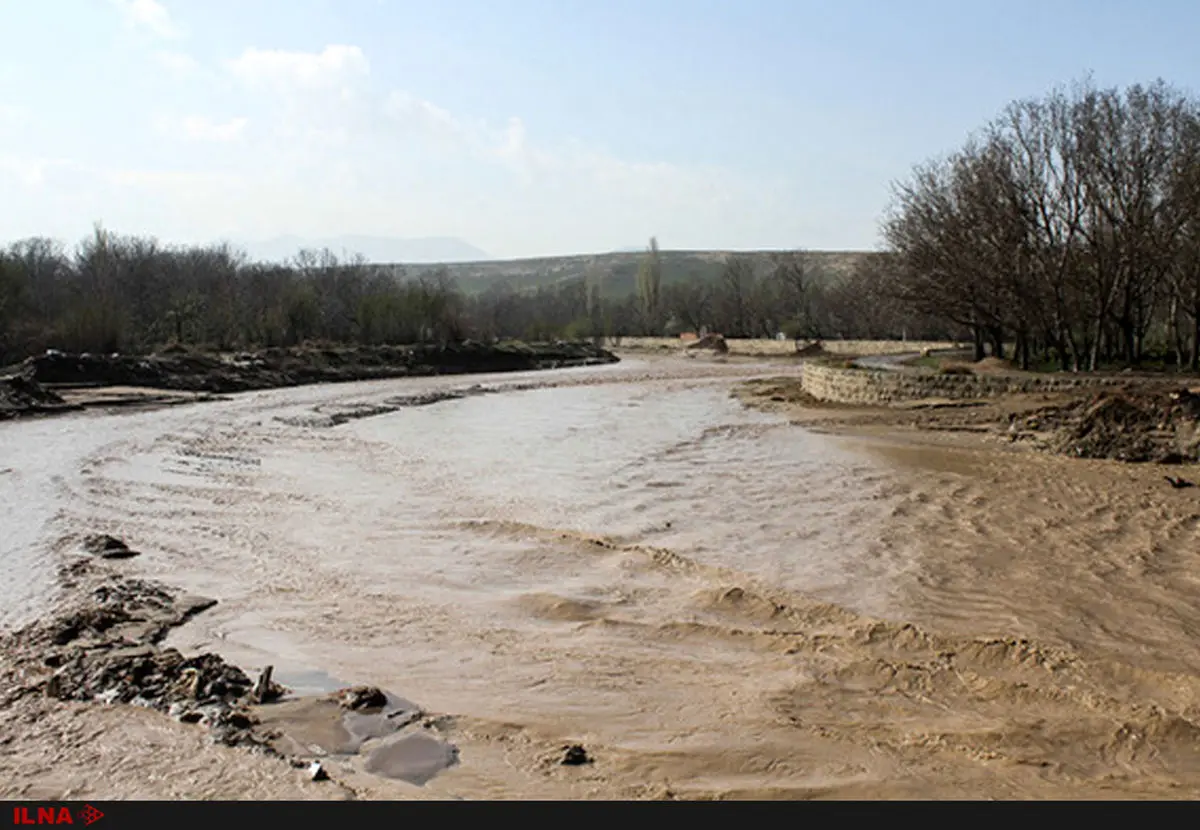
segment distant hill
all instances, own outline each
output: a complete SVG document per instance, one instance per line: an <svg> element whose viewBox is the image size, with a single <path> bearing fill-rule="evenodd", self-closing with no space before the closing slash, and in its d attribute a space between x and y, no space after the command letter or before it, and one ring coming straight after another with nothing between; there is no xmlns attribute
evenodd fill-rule
<svg viewBox="0 0 1200 830"><path fill-rule="evenodd" d="M276 262L292 258L302 249L329 249L339 257L361 254L374 263L451 263L489 260L491 255L460 239L451 237L411 238L399 238L346 235L337 237L318 239L288 236L257 242L244 242L240 244L253 259Z"/></svg>
<svg viewBox="0 0 1200 830"><path fill-rule="evenodd" d="M464 292L473 294L504 285L516 290L524 290L582 279L592 273L601 280L601 293L608 297L624 297L636 289L636 274L645 252L638 250L589 255L525 259L446 263L447 270ZM661 251L664 285L699 279L711 279L719 276L730 251ZM834 278L848 274L860 260L872 255L865 252L808 251L816 269ZM438 265L405 263L407 276L415 277L432 272ZM750 257L762 268L768 268L773 251L737 252Z"/></svg>

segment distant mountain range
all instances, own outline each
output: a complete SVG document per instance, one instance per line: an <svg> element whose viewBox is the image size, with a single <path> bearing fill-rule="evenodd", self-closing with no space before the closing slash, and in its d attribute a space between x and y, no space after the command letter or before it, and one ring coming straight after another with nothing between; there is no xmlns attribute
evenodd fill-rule
<svg viewBox="0 0 1200 830"><path fill-rule="evenodd" d="M373 263L455 263L485 261L493 258L488 253L460 239L452 237L404 238L346 235L329 238L307 238L295 236L286 236L258 242L244 241L238 244L254 259L275 262L292 258L302 249L318 250L327 248L340 257L361 254Z"/></svg>

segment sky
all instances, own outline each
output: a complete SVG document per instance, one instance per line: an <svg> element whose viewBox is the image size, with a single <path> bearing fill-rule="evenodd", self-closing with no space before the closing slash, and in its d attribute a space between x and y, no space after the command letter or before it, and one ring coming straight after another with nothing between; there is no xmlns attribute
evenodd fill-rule
<svg viewBox="0 0 1200 830"><path fill-rule="evenodd" d="M1035 96L1088 75L1103 86L1165 79L1187 90L1200 90L1200 3L1163 0L969 0L371 0L0 0L0 240L45 235L76 242L99 222L111 230L185 244L298 236L459 237L500 258L602 252L642 245L653 235L664 249L871 249L878 245L878 222L894 182L923 160L951 151L1014 99Z"/></svg>

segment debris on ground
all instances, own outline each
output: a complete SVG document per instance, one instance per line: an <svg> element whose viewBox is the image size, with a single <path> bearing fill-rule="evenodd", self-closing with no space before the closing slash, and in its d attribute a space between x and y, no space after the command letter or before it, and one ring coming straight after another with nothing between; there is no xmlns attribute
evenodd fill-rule
<svg viewBox="0 0 1200 830"><path fill-rule="evenodd" d="M1009 426L1009 434L1042 434L1045 448L1053 452L1089 459L1111 459L1129 462L1183 463L1200 460L1200 396L1188 390L1138 389L1108 390L1060 405L1043 408L1013 419Z"/></svg>
<svg viewBox="0 0 1200 830"><path fill-rule="evenodd" d="M274 681L274 667L264 665L256 680L212 652L187 655L162 643L170 630L217 603L213 599L171 592L159 584L123 576L95 557L82 557L59 567L59 582L64 590L56 612L17 631L0 631L0 709L20 704L28 709L51 706L54 701L134 706L155 710L182 723L198 725L215 744L238 747L280 758L315 782L333 780L323 761L312 756L324 752L311 740L298 740L307 733L344 733L355 742L349 753L356 754L366 740L385 739L363 759L367 771L420 784L457 762L457 748L418 730L403 731L425 717L418 708L373 686L354 686L321 697L290 699L289 690ZM98 534L87 539L96 549L108 549L117 538ZM453 719L439 718L438 727L452 727ZM299 706L289 722L287 706ZM296 719L296 711L309 713Z"/></svg>
<svg viewBox="0 0 1200 830"><path fill-rule="evenodd" d="M386 693L376 687L366 686L357 686L337 691L332 697L344 708L353 711L382 708L388 705L388 699Z"/></svg>
<svg viewBox="0 0 1200 830"><path fill-rule="evenodd" d="M575 766L589 764L593 762L593 760L582 745L575 744L564 747L564 753L560 763L567 766Z"/></svg>
<svg viewBox="0 0 1200 830"><path fill-rule="evenodd" d="M286 688L274 682L272 678L273 672L273 666L268 665L262 671L251 693L252 702L260 704L276 700L286 694Z"/></svg>
<svg viewBox="0 0 1200 830"><path fill-rule="evenodd" d="M720 353L727 353L729 348L724 337L719 334L707 334L696 340L689 342L685 348L687 350L695 350L706 349Z"/></svg>
<svg viewBox="0 0 1200 830"><path fill-rule="evenodd" d="M746 381L734 393L741 400L754 408L790 413L795 406L822 412L803 416L824 425L873 426L885 423L923 431L953 431L986 433L1000 441L1023 444L1034 450L1080 458L1177 465L1200 463L1200 389L1190 389L1160 378L1138 378L1102 387L1069 385L1054 391L1014 392L974 399L929 398L882 405L834 403L816 399L804 391L802 380L781 377Z"/></svg>
<svg viewBox="0 0 1200 830"><path fill-rule="evenodd" d="M254 730L257 720L249 710L254 685L242 670L214 654L203 653L186 658L178 649L160 646L168 631L215 604L215 600L184 595L177 597L151 582L95 572L86 559L63 570L67 585L85 577L93 578L62 612L4 636L4 651L17 663L22 683L10 692L15 697L36 692L57 700L137 705L163 712L183 722L207 725L215 742L267 749L269 737ZM106 550L114 537L96 536L88 539ZM280 690L272 684L269 692Z"/></svg>
<svg viewBox="0 0 1200 830"><path fill-rule="evenodd" d="M83 545L85 550L90 553L105 559L118 559L134 557L140 555L138 551L132 550L124 540L105 534L96 534L85 537Z"/></svg>
<svg viewBox="0 0 1200 830"><path fill-rule="evenodd" d="M74 410L81 408L68 403L56 393L44 387L26 372L0 377L0 420L26 415L55 413Z"/></svg>

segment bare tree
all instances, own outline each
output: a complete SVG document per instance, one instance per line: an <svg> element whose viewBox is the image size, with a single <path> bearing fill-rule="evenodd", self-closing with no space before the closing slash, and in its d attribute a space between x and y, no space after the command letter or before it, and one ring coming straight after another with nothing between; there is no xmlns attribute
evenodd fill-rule
<svg viewBox="0 0 1200 830"><path fill-rule="evenodd" d="M644 334L658 334L661 326L661 296L662 266L657 239L652 237L644 258L638 270L637 279L638 298Z"/></svg>
<svg viewBox="0 0 1200 830"><path fill-rule="evenodd" d="M781 327L795 340L805 338L818 341L822 336L821 325L814 311L814 297L821 290L820 275L810 256L804 250L772 254L770 280L774 287Z"/></svg>
<svg viewBox="0 0 1200 830"><path fill-rule="evenodd" d="M1035 347L1053 351L1061 367L1096 369L1105 358L1138 365L1152 335L1182 351L1177 316L1194 308L1188 259L1184 254L1197 214L1194 179L1197 161L1195 102L1160 81L1123 90L1096 88L1088 81L1042 99L1015 103L956 155L917 168L910 179L897 186L892 207L883 224L885 236L900 265L899 295L914 309L967 326L974 332L977 358L989 341L995 354L1002 355L1006 338L1015 337L1021 364L1028 366Z"/></svg>
<svg viewBox="0 0 1200 830"><path fill-rule="evenodd" d="M725 333L734 337L746 337L750 332L750 302L756 276L754 263L747 255L731 254L726 260L717 290L716 303L720 324Z"/></svg>

